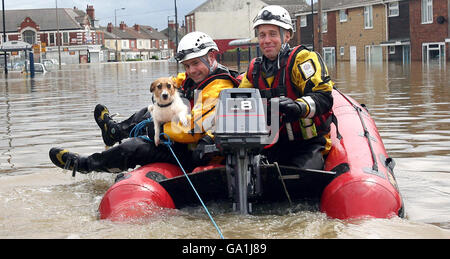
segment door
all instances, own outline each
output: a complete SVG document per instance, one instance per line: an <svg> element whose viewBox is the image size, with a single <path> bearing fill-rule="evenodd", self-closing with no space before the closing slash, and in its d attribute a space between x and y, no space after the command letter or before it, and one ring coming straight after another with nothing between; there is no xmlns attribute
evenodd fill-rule
<svg viewBox="0 0 450 259"><path fill-rule="evenodd" d="M441 64L441 63L445 64L445 43L441 42L436 42L438 43L423 43L422 47L423 45L422 51L423 57L422 61L428 64L432 63Z"/></svg>
<svg viewBox="0 0 450 259"><path fill-rule="evenodd" d="M356 46L350 46L350 63L356 63L357 59L357 57Z"/></svg>
<svg viewBox="0 0 450 259"><path fill-rule="evenodd" d="M410 63L410 45L404 45L402 48L402 56L403 64L407 64Z"/></svg>
<svg viewBox="0 0 450 259"><path fill-rule="evenodd" d="M335 55L335 48L333 47L324 47L323 50L324 62L329 66L334 67L336 58Z"/></svg>

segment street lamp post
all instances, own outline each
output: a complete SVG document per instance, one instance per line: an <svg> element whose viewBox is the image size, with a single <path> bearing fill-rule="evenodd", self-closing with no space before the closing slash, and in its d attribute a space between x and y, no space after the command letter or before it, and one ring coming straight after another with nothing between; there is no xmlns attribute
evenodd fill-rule
<svg viewBox="0 0 450 259"><path fill-rule="evenodd" d="M115 60L117 63L118 59L117 60L118 53L117 37L117 35L115 35L115 36ZM125 8L117 8L119 9L114 9L114 17L115 21L114 25L115 29L117 27L116 22L117 24L116 18L116 14L117 10L125 10Z"/></svg>
<svg viewBox="0 0 450 259"><path fill-rule="evenodd" d="M59 22L58 13L57 0L55 0L55 4L56 18L57 32L56 41L58 49L58 56L59 70L61 70L61 55L60 44L61 44L60 40L61 40L59 28ZM59 37L59 41L58 39Z"/></svg>

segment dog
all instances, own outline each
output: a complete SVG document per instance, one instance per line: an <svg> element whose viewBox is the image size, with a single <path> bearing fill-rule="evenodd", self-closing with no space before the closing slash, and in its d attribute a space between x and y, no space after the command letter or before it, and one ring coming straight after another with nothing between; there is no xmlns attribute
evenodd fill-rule
<svg viewBox="0 0 450 259"><path fill-rule="evenodd" d="M150 87L150 91L153 95L152 99L153 103L148 106L148 110L153 118L155 135L154 138L155 145L158 146L160 142L160 127L163 123L172 121L175 122L180 122L184 126L188 126L188 121L187 117L188 113L188 108L183 102L178 92L178 87L171 78L165 77L161 77L156 80L152 83Z"/></svg>

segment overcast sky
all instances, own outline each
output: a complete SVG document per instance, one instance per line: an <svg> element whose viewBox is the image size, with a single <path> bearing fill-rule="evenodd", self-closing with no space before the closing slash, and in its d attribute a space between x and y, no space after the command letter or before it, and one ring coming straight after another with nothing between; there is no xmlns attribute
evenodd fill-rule
<svg viewBox="0 0 450 259"><path fill-rule="evenodd" d="M114 23L114 9L126 8L123 10L117 10L117 25L123 20L129 26L136 24L148 25L161 30L167 27L168 15L174 21L174 0L85 0L57 0L58 9L59 8L71 8L76 7L81 10L85 11L88 4L94 6L96 19L100 21L100 25L106 26L108 22ZM25 9L54 8L56 0L8 0L4 0L5 6L5 10L16 9ZM177 0L178 21L181 25L184 19L184 15L188 13L206 1L207 0Z"/></svg>

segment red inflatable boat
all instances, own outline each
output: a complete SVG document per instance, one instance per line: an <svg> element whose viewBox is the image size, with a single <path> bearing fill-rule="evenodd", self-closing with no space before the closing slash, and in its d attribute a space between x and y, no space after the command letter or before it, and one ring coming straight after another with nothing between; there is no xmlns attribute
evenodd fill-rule
<svg viewBox="0 0 450 259"><path fill-rule="evenodd" d="M366 109L351 98L337 90L333 90L334 103L333 110L337 120L332 126L332 148L326 160L324 170L303 170L296 168L274 164L260 164L257 169L259 182L253 190L259 191L258 195L253 196L249 194L253 208L260 203L273 203L283 201L312 201L320 205L320 210L332 218L346 219L366 217L387 218L394 216L404 217L403 202L393 172L394 162L388 155L373 120ZM104 196L99 207L100 219L125 220L144 217L158 212L165 208L173 209L199 204L198 198L179 167L171 164L163 163L154 163L139 168L131 172L119 175L115 184L111 186ZM231 192L236 188L230 188L230 176L227 172L227 165L212 165L197 168L189 174L189 178L205 202L229 202L235 197Z"/></svg>

